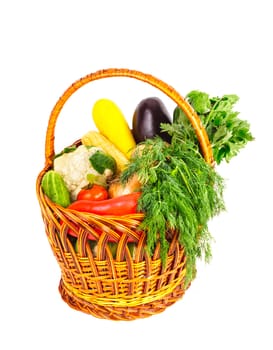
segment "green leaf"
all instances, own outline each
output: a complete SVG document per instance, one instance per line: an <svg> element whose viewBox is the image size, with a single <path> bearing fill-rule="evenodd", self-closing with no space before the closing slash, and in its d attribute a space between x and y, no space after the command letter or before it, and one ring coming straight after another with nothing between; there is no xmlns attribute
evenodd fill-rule
<svg viewBox="0 0 273 350"><path fill-rule="evenodd" d="M89 160L92 166L98 173L103 174L107 170L109 170L114 174L116 170L116 163L115 159L111 156L101 151L97 151L92 155L90 156Z"/></svg>
<svg viewBox="0 0 273 350"><path fill-rule="evenodd" d="M208 113L209 112L211 108L211 104L209 96L207 93L201 92L197 90L194 90L189 93L186 96L187 99L197 113L202 114Z"/></svg>
<svg viewBox="0 0 273 350"><path fill-rule="evenodd" d="M56 159L56 158L61 156L62 155L66 153L69 153L75 151L77 147L76 145L72 145L74 146L65 147L61 152L54 156L54 159Z"/></svg>
<svg viewBox="0 0 273 350"><path fill-rule="evenodd" d="M248 122L240 119L238 111L234 111L234 105L238 102L239 98L236 94L223 95L222 97L208 97L209 95L200 91L194 90L188 94L188 100L199 116L207 132L211 144L214 157L217 164L220 164L224 159L228 162L241 151L240 150L250 141L255 140L250 130L250 126ZM187 130L183 131L183 127L181 124L180 129L181 134L180 138L189 141L191 140L198 143L197 139ZM206 109L209 105L211 107ZM182 124L184 122L180 119ZM188 127L185 122L186 128ZM207 101L209 98L209 104Z"/></svg>

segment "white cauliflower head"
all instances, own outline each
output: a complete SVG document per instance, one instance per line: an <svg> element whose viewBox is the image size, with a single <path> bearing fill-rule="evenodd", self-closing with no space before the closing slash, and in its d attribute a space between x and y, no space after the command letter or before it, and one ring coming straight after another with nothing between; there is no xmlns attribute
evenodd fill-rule
<svg viewBox="0 0 273 350"><path fill-rule="evenodd" d="M97 151L101 154L104 153L102 149L98 147L88 147L81 145L73 151L68 153L64 153L54 159L53 167L55 171L59 173L63 178L66 185L70 193L72 200L75 200L80 190L90 184L90 178L100 178L104 177L105 182L110 177L114 174L114 169L106 169L102 172L98 172L93 165L90 160L94 154L98 154ZM108 156L104 154L104 156Z"/></svg>

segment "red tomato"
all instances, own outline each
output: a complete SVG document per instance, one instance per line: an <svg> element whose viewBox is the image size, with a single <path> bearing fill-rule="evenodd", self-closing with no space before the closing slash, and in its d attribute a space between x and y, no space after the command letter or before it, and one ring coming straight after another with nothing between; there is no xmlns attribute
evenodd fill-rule
<svg viewBox="0 0 273 350"><path fill-rule="evenodd" d="M108 193L106 189L102 186L94 184L91 189L84 189L80 191L77 197L77 200L87 200L98 201L108 199Z"/></svg>

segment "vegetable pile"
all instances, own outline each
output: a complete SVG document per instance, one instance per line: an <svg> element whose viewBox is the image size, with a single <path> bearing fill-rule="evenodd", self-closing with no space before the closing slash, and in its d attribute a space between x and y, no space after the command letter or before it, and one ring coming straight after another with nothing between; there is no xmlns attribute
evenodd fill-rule
<svg viewBox="0 0 273 350"><path fill-rule="evenodd" d="M140 212L145 214L138 230L145 231L147 237L146 246L148 253L152 255L156 246L159 241L161 260L165 265L170 241L174 235L178 235L179 242L184 248L186 256L186 282L190 282L194 277L197 258L204 258L207 262L211 256L211 235L208 228L208 221L225 209L223 198L224 181L213 166L206 163L200 151L196 135L184 112L178 106L174 110L172 116L158 97L148 97L139 102L132 114L132 130L120 109L112 100L100 99L93 105L92 116L97 129L88 131L81 139L81 143L66 148L54 158L53 167L44 175L41 186L46 196L53 202L70 210L93 213L99 215L130 215ZM238 99L237 95L225 95L221 97L210 97L206 92L192 91L185 97L199 117L207 132L211 145L215 162L219 165L224 160L228 163L252 138L249 122L239 119L239 113L233 110ZM96 238L91 236L87 239L96 257ZM117 242L108 242L114 258L117 248ZM78 252L77 232L69 230L69 234L75 238L75 251ZM127 242L133 259L136 243Z"/></svg>

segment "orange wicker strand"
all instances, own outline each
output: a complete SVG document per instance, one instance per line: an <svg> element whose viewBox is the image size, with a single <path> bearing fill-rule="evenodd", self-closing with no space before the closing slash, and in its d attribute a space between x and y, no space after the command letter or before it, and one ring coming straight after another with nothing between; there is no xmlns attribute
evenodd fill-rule
<svg viewBox="0 0 273 350"><path fill-rule="evenodd" d="M63 208L51 202L44 194L41 188L41 181L43 176L52 166L54 155L54 139L56 122L65 103L78 89L90 82L100 79L112 77L125 77L137 79L156 87L172 99L182 109L194 128L204 157L209 164L213 165L213 158L211 148L206 131L203 127L198 116L187 102L170 86L151 75L132 70L122 68L101 70L90 74L78 80L67 89L54 106L49 119L46 135L45 146L45 166L38 176L36 183L36 191L49 243L61 270L61 280L59 286L59 291L63 300L72 308L99 318L114 320L134 320L140 318L145 318L161 312L181 298L185 292L186 258L183 247L179 244L176 232L168 232L170 243L166 265L163 266L159 255L160 247L158 243L153 256L149 256L145 248L146 242L146 236L144 232L139 232L138 228L143 218L143 214L137 214L115 217L94 215L89 213L81 213ZM97 238L96 252L93 251L88 243L88 234ZM78 247L77 252L69 234L69 229L77 233ZM108 244L109 240L116 242L117 246L115 256ZM129 250L128 243L132 239L135 243L134 254ZM97 229L102 233L98 234Z"/></svg>

